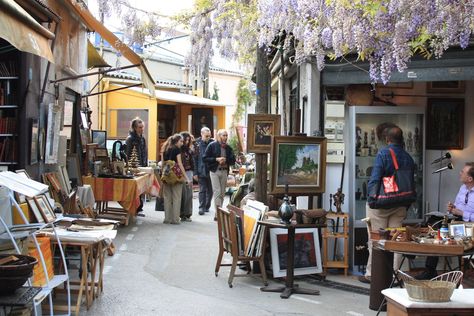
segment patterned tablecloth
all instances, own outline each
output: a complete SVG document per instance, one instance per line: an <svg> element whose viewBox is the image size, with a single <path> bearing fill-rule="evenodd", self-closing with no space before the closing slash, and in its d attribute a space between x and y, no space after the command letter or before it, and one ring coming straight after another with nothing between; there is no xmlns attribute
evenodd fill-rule
<svg viewBox="0 0 474 316"><path fill-rule="evenodd" d="M117 201L126 210L132 215L135 215L137 209L140 204L140 195L146 193L157 196L159 191L159 184L154 174L146 174L132 179L104 178L88 176L83 176L83 183L91 185L93 189L94 195L96 201Z"/></svg>

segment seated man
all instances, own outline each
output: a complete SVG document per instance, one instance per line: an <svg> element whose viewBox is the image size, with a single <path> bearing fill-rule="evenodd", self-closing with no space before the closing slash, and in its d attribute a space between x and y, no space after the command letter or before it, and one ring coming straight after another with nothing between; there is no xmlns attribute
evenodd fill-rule
<svg viewBox="0 0 474 316"><path fill-rule="evenodd" d="M464 184L462 184L456 197L454 203L448 202L447 208L449 213L461 217L463 221L470 221L474 222L474 162L467 162L460 173L460 181ZM436 277L437 273L436 269L439 257L427 257L425 264L425 270L414 278L421 280L430 279Z"/></svg>

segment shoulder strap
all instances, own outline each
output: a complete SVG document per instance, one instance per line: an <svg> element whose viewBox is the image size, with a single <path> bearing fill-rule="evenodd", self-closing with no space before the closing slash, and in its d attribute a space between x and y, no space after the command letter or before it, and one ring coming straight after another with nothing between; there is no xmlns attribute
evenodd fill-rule
<svg viewBox="0 0 474 316"><path fill-rule="evenodd" d="M393 149L391 148L389 148L389 150L391 154L392 160L394 164L395 170L398 170L399 168L395 153Z"/></svg>

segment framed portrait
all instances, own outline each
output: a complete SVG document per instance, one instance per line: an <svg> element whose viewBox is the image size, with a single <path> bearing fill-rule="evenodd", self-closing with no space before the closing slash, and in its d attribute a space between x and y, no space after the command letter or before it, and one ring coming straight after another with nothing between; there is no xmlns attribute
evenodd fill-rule
<svg viewBox="0 0 474 316"><path fill-rule="evenodd" d="M270 153L271 149L271 141L273 136L280 136L280 115L274 114L248 114L248 133L247 152L258 153Z"/></svg>
<svg viewBox="0 0 474 316"><path fill-rule="evenodd" d="M274 136L272 140L271 189L272 194L283 194L287 183L290 194L320 193L325 191L326 173L326 163L327 141L325 137L287 136Z"/></svg>
<svg viewBox="0 0 474 316"><path fill-rule="evenodd" d="M466 227L464 223L457 223L455 224L449 224L449 232L451 236L458 237L462 237L466 236Z"/></svg>
<svg viewBox="0 0 474 316"><path fill-rule="evenodd" d="M96 143L98 144L98 148L106 148L107 134L108 133L104 130L92 130L91 133L92 143Z"/></svg>
<svg viewBox="0 0 474 316"><path fill-rule="evenodd" d="M31 211L36 219L38 223L45 223L45 222L44 218L35 201L34 198L26 197L26 201Z"/></svg>
<svg viewBox="0 0 474 316"><path fill-rule="evenodd" d="M295 230L294 251L294 275L302 275L313 274L322 272L321 254L319 245L318 230L317 228L298 228ZM286 277L287 261L287 245L288 237L286 229L278 228L272 228L270 231L270 240L272 264L272 268L274 277Z"/></svg>
<svg viewBox="0 0 474 316"><path fill-rule="evenodd" d="M37 163L38 161L38 157L39 151L38 153L39 147L39 123L38 119L32 119L31 122L31 141L30 160L30 164L33 165Z"/></svg>
<svg viewBox="0 0 474 316"><path fill-rule="evenodd" d="M45 220L45 222L49 223L55 220L56 218L54 212L45 195L38 195L40 196L35 196L34 199L38 208L42 214Z"/></svg>
<svg viewBox="0 0 474 316"><path fill-rule="evenodd" d="M446 93L463 93L465 90L465 82L463 81L434 81L432 82L427 82L427 93L441 94Z"/></svg>
<svg viewBox="0 0 474 316"><path fill-rule="evenodd" d="M213 135L214 127L213 109L211 108L193 108L192 111L192 126L193 128L192 133L197 137L201 136L201 132L200 132L203 127L207 127L211 130L211 135Z"/></svg>
<svg viewBox="0 0 474 316"><path fill-rule="evenodd" d="M464 149L464 99L460 98L430 98L428 100L426 124L427 124L426 129L427 133L426 138L426 149L432 149L444 150L449 149Z"/></svg>

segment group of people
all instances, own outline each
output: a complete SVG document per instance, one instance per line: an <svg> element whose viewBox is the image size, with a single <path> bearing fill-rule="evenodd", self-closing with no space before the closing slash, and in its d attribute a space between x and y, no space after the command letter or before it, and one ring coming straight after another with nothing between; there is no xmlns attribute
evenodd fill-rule
<svg viewBox="0 0 474 316"><path fill-rule="evenodd" d="M395 154L399 169L400 168L411 170L411 186L414 187L414 180L415 164L411 156L404 150L403 132L399 127L391 123L382 123L377 129L377 136L386 142L386 146L378 152L368 184L368 191L372 192L381 185L383 178L394 174L395 167L391 155L392 150ZM453 203L449 202L447 206L447 211L465 221L474 221L474 162L467 162L464 167L460 172L461 187ZM388 208L371 208L368 203L366 209L366 214L370 221L372 230L376 231L380 229L391 227L402 227L402 221L406 218L407 210L410 205L404 204L398 205ZM425 264L426 269L415 277L418 279L431 279L437 275L436 268L438 261L438 257L428 257ZM358 279L364 283L370 283L372 272L372 247L369 235L369 255L365 274ZM401 255L394 254L394 266L395 272L399 267L402 259ZM370 202L370 196L367 201Z"/></svg>
<svg viewBox="0 0 474 316"><path fill-rule="evenodd" d="M195 139L189 132L183 132L172 135L164 142L161 148L161 163L171 160L175 162L182 174L182 181L174 183L163 182L161 189L163 194L165 217L163 223L168 224L180 224L180 222L190 222L193 211L193 179L199 183L199 215L203 215L210 211L212 199L216 208L221 207L223 203L229 170L235 163L236 159L232 149L227 143L228 133L225 129L218 130L215 140L211 138L211 130L207 127L203 127L199 138ZM141 166L147 166L147 147L143 134L145 126L143 121L138 117L132 120L129 134L126 140L127 150L127 157L131 156L132 148L136 149L139 160ZM143 196L137 212L137 216L143 216Z"/></svg>
<svg viewBox="0 0 474 316"><path fill-rule="evenodd" d="M168 138L161 148L162 156L161 162L173 160L180 168L184 178L184 182L169 183L163 182L163 193L165 217L164 224L179 224L180 222L190 222L193 209L192 200L193 194L192 190L193 180L197 181L199 185L199 215L203 215L210 211L211 203L214 196L214 207L221 207L223 203L229 170L230 167L235 164L235 156L231 147L227 144L228 134L226 130L222 129L218 131L215 140L211 138L211 130L207 127L201 128L201 137L195 140L192 135L187 132L176 134Z"/></svg>

